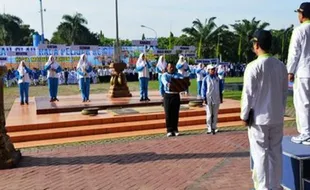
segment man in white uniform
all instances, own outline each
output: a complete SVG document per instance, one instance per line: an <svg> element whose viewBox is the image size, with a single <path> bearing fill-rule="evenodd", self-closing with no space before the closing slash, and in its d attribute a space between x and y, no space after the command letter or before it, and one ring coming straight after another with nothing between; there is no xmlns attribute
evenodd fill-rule
<svg viewBox="0 0 310 190"><path fill-rule="evenodd" d="M252 40L253 44L253 50L259 58L248 64L245 73L243 90L241 104L241 118L244 122L244 125L248 126L248 134L250 145L250 150L254 165L253 170L253 177L254 185L256 190L277 190L282 189L280 184L282 177L282 149L283 127L288 85L288 79L286 67L282 62L268 54L271 48L272 38L270 31L258 30L254 35Z"/></svg>
<svg viewBox="0 0 310 190"><path fill-rule="evenodd" d="M310 2L306 3L302 3L300 7L296 12L298 12L298 17L301 25L294 29L291 39L288 58L287 67L289 75L289 81L294 83L294 104L296 112L296 118L297 128L300 135L292 138L292 141L296 143L301 143L305 144L310 145Z"/></svg>

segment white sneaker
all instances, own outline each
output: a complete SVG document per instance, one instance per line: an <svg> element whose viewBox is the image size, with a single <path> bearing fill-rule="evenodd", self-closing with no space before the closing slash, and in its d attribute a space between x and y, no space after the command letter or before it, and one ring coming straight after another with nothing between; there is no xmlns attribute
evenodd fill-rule
<svg viewBox="0 0 310 190"><path fill-rule="evenodd" d="M310 136L309 135L301 134L299 135L291 138L292 143L293 142L299 144L303 143L305 141L310 140Z"/></svg>
<svg viewBox="0 0 310 190"><path fill-rule="evenodd" d="M217 129L215 129L215 133L218 133L220 131Z"/></svg>
<svg viewBox="0 0 310 190"><path fill-rule="evenodd" d="M302 144L305 145L310 146L310 139L306 141L303 141Z"/></svg>
<svg viewBox="0 0 310 190"><path fill-rule="evenodd" d="M179 136L179 132L174 132L175 136Z"/></svg>
<svg viewBox="0 0 310 190"><path fill-rule="evenodd" d="M211 129L207 129L207 134L211 134L212 132L212 130Z"/></svg>
<svg viewBox="0 0 310 190"><path fill-rule="evenodd" d="M167 137L170 137L174 135L170 132L168 132L167 135Z"/></svg>

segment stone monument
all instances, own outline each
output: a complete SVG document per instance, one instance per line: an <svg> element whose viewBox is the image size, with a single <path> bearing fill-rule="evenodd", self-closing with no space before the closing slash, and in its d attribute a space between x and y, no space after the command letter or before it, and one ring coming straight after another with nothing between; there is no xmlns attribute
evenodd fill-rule
<svg viewBox="0 0 310 190"><path fill-rule="evenodd" d="M127 85L127 82L125 74L123 72L127 65L124 62L123 64L120 57L121 55L121 48L119 39L118 20L118 2L119 1L115 0L115 4L116 22L116 40L114 44L114 56L113 63L110 64L110 68L112 69L110 84L109 95L111 97L130 97L132 96Z"/></svg>
<svg viewBox="0 0 310 190"><path fill-rule="evenodd" d="M4 85L3 84L3 76L6 72L7 70L6 66L1 66L0 64L0 169L7 169L15 167L19 162L21 158L21 154L20 151L15 149L14 146L10 140L10 138L7 134L7 132L5 126L5 119L4 106L3 89Z"/></svg>
<svg viewBox="0 0 310 190"><path fill-rule="evenodd" d="M126 67L126 64L122 63L112 63L111 62L110 67L112 70L110 83L109 96L112 97L130 97L132 96L127 85L127 82L125 74L124 75L123 71Z"/></svg>

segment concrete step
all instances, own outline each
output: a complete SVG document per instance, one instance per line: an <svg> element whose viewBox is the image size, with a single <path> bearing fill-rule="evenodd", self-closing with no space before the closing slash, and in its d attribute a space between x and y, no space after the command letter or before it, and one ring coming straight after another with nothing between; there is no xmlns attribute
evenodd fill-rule
<svg viewBox="0 0 310 190"><path fill-rule="evenodd" d="M24 142L15 142L14 144L15 148L27 148L41 146L56 145L69 143L82 142L89 141L102 140L109 139L124 138L128 137L141 136L157 134L166 133L166 129L164 128L159 128L157 129L140 130L136 131L120 132L104 134L91 135L81 136L68 137L64 138L60 138L41 140L35 140ZM206 129L206 125L204 124L199 124L201 125L181 126L178 128L182 136L182 132L195 130L199 130ZM233 122L228 122L218 123L218 128L224 127L228 127L239 126L243 123L240 121L231 121Z"/></svg>
<svg viewBox="0 0 310 190"><path fill-rule="evenodd" d="M64 121L60 121L52 116L54 115L52 113L48 119L41 120L34 124L7 125L6 128L8 132L29 131L35 130L50 129L70 127L74 127L88 125L96 125L116 123L122 122L139 121L145 121L157 119L164 119L165 117L164 112L159 112L157 113L134 114L132 115L119 115L112 117L97 116L93 117L87 117L77 114L71 116L70 120ZM180 111L180 118L186 117L197 116L205 116L205 111L202 107L197 109L183 110ZM240 112L240 107L234 108L223 108L219 110L219 114L228 113L235 113Z"/></svg>
<svg viewBox="0 0 310 190"><path fill-rule="evenodd" d="M144 130L165 128L165 119L159 119L155 117L152 120L126 121L125 122L121 121L114 123L103 124L95 125L84 125L71 127L55 128L42 129L22 131L12 132L8 132L8 136L9 135L13 143L31 141L52 139L61 138L72 137L93 135L114 133L123 132ZM179 126L189 126L197 125L206 124L206 115L200 116L193 116L181 117L179 120ZM225 122L240 121L240 113L225 113L223 114L219 114L218 118L218 122Z"/></svg>

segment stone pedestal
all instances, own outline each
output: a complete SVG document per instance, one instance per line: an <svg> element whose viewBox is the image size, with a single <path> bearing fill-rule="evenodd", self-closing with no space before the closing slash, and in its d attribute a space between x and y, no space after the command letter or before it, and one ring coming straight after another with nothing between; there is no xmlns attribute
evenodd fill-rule
<svg viewBox="0 0 310 190"><path fill-rule="evenodd" d="M7 169L15 167L19 162L21 158L21 154L19 150L15 150L14 146L10 140L10 138L7 134L7 132L5 126L4 102L3 93L3 76L7 70L8 69L4 66L0 66L0 169Z"/></svg>
<svg viewBox="0 0 310 190"><path fill-rule="evenodd" d="M121 97L130 97L132 96L127 85L127 82L125 74L124 75L123 71L126 67L126 64L122 63L112 63L111 62L110 67L112 70L110 83L109 96L114 98Z"/></svg>

